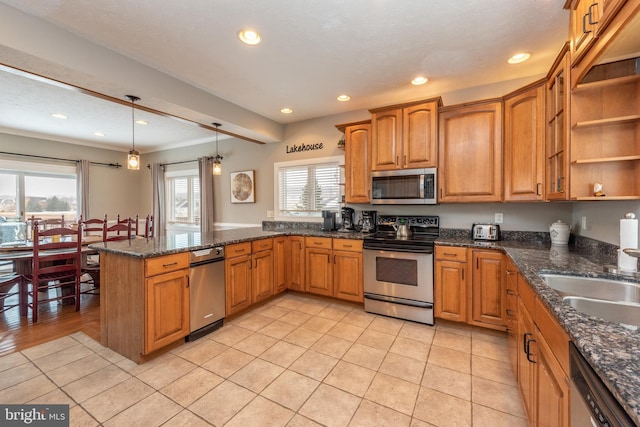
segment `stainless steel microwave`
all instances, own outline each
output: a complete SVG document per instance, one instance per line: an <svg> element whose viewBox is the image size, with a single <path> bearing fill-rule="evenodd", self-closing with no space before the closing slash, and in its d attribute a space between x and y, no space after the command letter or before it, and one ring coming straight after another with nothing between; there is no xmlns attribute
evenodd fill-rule
<svg viewBox="0 0 640 427"><path fill-rule="evenodd" d="M373 171L371 174L372 185L371 186L371 204L437 204L437 168L422 168L420 169L409 169L382 171Z"/></svg>

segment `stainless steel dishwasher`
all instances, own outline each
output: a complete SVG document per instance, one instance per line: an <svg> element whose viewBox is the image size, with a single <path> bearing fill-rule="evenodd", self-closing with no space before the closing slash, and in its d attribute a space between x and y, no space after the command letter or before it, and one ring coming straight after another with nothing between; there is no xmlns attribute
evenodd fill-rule
<svg viewBox="0 0 640 427"><path fill-rule="evenodd" d="M190 252L190 273L189 277L190 291L190 334L186 337L186 341L193 341L221 327L225 316L225 282L224 247L215 247Z"/></svg>

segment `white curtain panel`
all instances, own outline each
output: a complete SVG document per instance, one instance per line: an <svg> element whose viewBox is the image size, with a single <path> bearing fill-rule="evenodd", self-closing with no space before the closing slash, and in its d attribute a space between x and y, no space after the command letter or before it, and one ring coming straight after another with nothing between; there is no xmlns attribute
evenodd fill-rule
<svg viewBox="0 0 640 427"><path fill-rule="evenodd" d="M152 182L153 204L154 230L154 236L164 236L165 234L166 219L165 214L166 213L164 168L160 163L151 163Z"/></svg>
<svg viewBox="0 0 640 427"><path fill-rule="evenodd" d="M198 159L200 188L200 228L202 233L212 231L214 218L214 205L213 182L213 161L211 157L202 157Z"/></svg>

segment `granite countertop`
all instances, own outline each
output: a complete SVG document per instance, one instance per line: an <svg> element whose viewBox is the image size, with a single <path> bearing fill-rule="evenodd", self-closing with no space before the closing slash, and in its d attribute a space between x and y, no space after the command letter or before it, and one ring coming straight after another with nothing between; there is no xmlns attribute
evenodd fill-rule
<svg viewBox="0 0 640 427"><path fill-rule="evenodd" d="M478 242L463 238L442 238L437 240L436 244L444 245L503 250L513 261L543 302L555 316L585 358L636 424L640 425L640 329L636 326L625 325L604 320L578 311L563 301L561 297L542 280L538 273L553 273L606 278L618 280L633 280L609 274L603 272L603 262L598 263L597 256L581 255L568 250L558 249L548 244L514 241Z"/></svg>
<svg viewBox="0 0 640 427"><path fill-rule="evenodd" d="M248 227L214 231L203 234L199 232L174 232L165 236L148 239L139 236L130 240L97 243L89 245L90 249L142 258L146 258L214 247L283 235L298 235L318 237L353 239L363 239L366 234L358 232L342 232L336 231L328 232L311 229L290 229L274 231L266 231L259 227Z"/></svg>

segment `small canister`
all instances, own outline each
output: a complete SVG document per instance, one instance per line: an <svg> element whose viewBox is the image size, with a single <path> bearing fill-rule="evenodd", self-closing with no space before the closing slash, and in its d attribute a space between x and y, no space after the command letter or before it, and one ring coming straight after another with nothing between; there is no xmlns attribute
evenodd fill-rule
<svg viewBox="0 0 640 427"><path fill-rule="evenodd" d="M569 224L564 223L560 220L556 221L549 227L551 240L552 245L567 245L569 240L571 227Z"/></svg>

